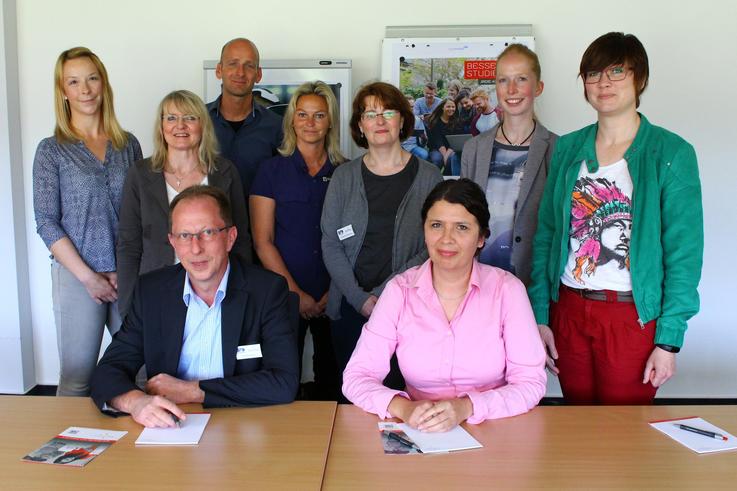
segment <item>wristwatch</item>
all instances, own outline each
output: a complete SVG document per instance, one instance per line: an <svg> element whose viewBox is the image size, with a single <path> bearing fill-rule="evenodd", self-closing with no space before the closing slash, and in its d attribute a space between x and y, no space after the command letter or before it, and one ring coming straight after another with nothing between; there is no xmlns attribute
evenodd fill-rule
<svg viewBox="0 0 737 491"><path fill-rule="evenodd" d="M680 347L664 344L655 344L655 346L665 351L672 353L677 353L680 351Z"/></svg>

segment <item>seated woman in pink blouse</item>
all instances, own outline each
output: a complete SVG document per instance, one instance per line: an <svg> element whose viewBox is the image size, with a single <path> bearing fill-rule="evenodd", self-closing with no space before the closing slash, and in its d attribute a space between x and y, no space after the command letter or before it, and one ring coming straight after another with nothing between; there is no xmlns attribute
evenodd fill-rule
<svg viewBox="0 0 737 491"><path fill-rule="evenodd" d="M500 269L478 263L475 258L489 235L489 214L484 192L471 179L446 180L437 185L428 196L422 208L425 239L430 259L423 264L398 275L388 283L363 331L344 374L343 393L356 405L383 418L396 417L413 427L426 431L447 431L464 421L475 424L485 420L522 414L538 404L546 390L545 355L524 286L515 276ZM389 362L395 352L407 386L404 392L383 387L382 381L389 371Z"/></svg>

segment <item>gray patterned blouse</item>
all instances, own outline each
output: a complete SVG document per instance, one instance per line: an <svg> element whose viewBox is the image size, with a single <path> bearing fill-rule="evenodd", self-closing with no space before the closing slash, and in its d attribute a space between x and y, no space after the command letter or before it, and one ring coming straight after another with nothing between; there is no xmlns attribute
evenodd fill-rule
<svg viewBox="0 0 737 491"><path fill-rule="evenodd" d="M96 272L116 271L115 249L123 184L129 167L133 162L142 158L140 144L133 135L128 134L128 143L121 151L115 150L109 141L107 145L104 164L81 141L73 143L59 143L54 136L46 138L39 143L35 156L33 168L33 188L34 210L38 233L48 248L64 236L70 239L87 265Z"/></svg>

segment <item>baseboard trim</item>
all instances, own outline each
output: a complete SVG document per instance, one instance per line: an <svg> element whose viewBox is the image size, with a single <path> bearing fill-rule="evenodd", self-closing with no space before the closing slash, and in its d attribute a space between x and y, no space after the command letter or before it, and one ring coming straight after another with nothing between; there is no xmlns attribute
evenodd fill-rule
<svg viewBox="0 0 737 491"><path fill-rule="evenodd" d="M656 398L653 405L737 405L737 398ZM35 385L26 395L54 396L56 393L57 385ZM556 406L565 405L562 397L544 397L539 404L542 406Z"/></svg>

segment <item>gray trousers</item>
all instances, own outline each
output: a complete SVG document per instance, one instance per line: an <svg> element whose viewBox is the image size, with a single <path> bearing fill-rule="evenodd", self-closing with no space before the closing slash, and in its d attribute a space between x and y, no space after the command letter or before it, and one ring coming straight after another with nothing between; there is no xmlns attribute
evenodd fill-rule
<svg viewBox="0 0 737 491"><path fill-rule="evenodd" d="M57 340L60 363L60 374L57 392L57 396L88 396L90 391L89 382L98 360L105 325L112 336L120 329L121 319L118 311L117 302L98 305L89 295L83 284L67 269L57 261L53 261L51 269L52 279L52 296L57 335Z"/></svg>

